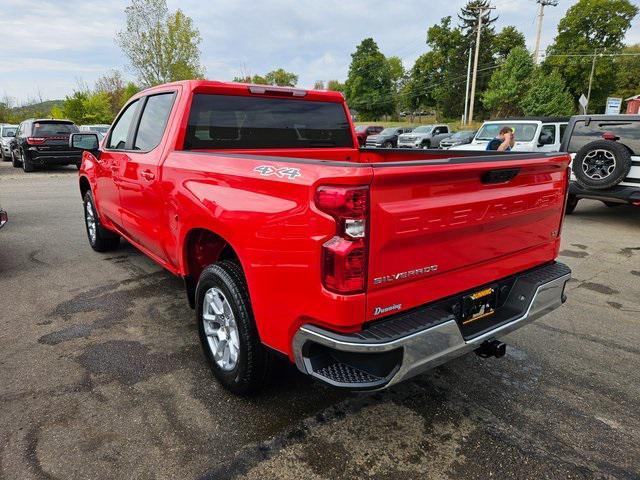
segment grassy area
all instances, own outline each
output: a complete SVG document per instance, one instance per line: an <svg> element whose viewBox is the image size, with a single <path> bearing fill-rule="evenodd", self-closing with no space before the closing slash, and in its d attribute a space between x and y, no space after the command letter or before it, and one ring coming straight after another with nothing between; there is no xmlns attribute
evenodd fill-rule
<svg viewBox="0 0 640 480"><path fill-rule="evenodd" d="M355 122L355 125L380 125L386 128L387 127L414 126L441 123L448 124L452 131L467 130L476 130L481 126L483 122L473 122L470 126L462 125L460 121L436 121L434 117L423 117L417 118L412 122L408 121L383 121Z"/></svg>

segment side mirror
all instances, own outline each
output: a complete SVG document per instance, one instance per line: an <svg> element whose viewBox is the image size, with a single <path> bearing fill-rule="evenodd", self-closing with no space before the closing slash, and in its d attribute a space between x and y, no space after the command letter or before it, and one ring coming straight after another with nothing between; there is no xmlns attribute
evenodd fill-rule
<svg viewBox="0 0 640 480"><path fill-rule="evenodd" d="M553 139L551 135L541 135L539 139L538 145L540 146L549 145L553 144Z"/></svg>
<svg viewBox="0 0 640 480"><path fill-rule="evenodd" d="M93 133L74 133L70 135L69 142L69 148L77 150L86 150L92 152L97 152L99 149L99 140L97 134Z"/></svg>

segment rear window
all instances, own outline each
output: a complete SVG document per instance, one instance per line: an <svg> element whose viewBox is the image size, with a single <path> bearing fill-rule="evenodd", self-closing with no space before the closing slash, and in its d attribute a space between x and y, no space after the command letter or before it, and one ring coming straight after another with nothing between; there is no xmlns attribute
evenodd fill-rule
<svg viewBox="0 0 640 480"><path fill-rule="evenodd" d="M3 128L2 129L2 136L4 137L8 137L12 135L10 134L15 134L17 127L5 127Z"/></svg>
<svg viewBox="0 0 640 480"><path fill-rule="evenodd" d="M599 121L593 120L588 124L584 120L576 122L569 141L568 153L575 153L586 144L596 140L602 140L602 135L607 132L611 132L620 138L619 142L624 144L630 148L635 155L640 155L640 121Z"/></svg>
<svg viewBox="0 0 640 480"><path fill-rule="evenodd" d="M292 148L352 147L351 131L342 103L316 102L293 99L287 99L206 94L195 94L192 103L185 142L185 149L245 149Z"/></svg>
<svg viewBox="0 0 640 480"><path fill-rule="evenodd" d="M41 121L33 123L33 137L41 137L61 135L67 135L71 133L75 133L79 131L78 127L74 123L58 122L46 122Z"/></svg>

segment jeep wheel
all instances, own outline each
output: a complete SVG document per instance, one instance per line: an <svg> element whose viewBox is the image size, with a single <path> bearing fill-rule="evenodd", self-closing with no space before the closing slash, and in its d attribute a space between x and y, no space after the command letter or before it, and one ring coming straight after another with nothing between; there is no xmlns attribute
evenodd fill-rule
<svg viewBox="0 0 640 480"><path fill-rule="evenodd" d="M261 343L253 315L247 287L242 270L237 263L229 261L221 261L204 269L200 276L196 290L196 312L200 339L204 354L214 375L225 388L236 394L247 394L258 390L267 382L274 362L273 354Z"/></svg>
<svg viewBox="0 0 640 480"><path fill-rule="evenodd" d="M576 180L582 187L600 190L610 188L621 182L628 175L632 165L631 155L625 146L614 141L604 140L600 140L591 142L580 149L573 161L573 169Z"/></svg>
<svg viewBox="0 0 640 480"><path fill-rule="evenodd" d="M577 206L579 199L574 195L568 195L567 200L567 202L565 212L567 215L572 214Z"/></svg>
<svg viewBox="0 0 640 480"><path fill-rule="evenodd" d="M117 249L119 245L120 236L108 230L101 226L93 198L91 192L88 190L84 197L84 201L85 223L88 240L92 249L98 252L105 252Z"/></svg>

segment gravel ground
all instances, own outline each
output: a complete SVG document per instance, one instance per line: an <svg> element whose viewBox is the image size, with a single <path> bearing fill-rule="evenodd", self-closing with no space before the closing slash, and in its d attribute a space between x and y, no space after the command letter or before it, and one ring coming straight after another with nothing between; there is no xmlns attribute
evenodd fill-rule
<svg viewBox="0 0 640 480"><path fill-rule="evenodd" d="M506 358L483 360L470 354L380 394L353 394L329 389L284 366L272 386L260 396L240 400L217 386L201 357L192 310L188 307L181 283L128 245L111 254L95 254L86 243L75 167L26 173L0 162L0 203L10 214L10 222L0 232L0 479L190 478L313 479L594 478L640 479L640 209L628 207L608 208L597 202L583 201L565 223L561 258L575 273L568 290L569 300L562 308L505 338L510 346Z"/></svg>

